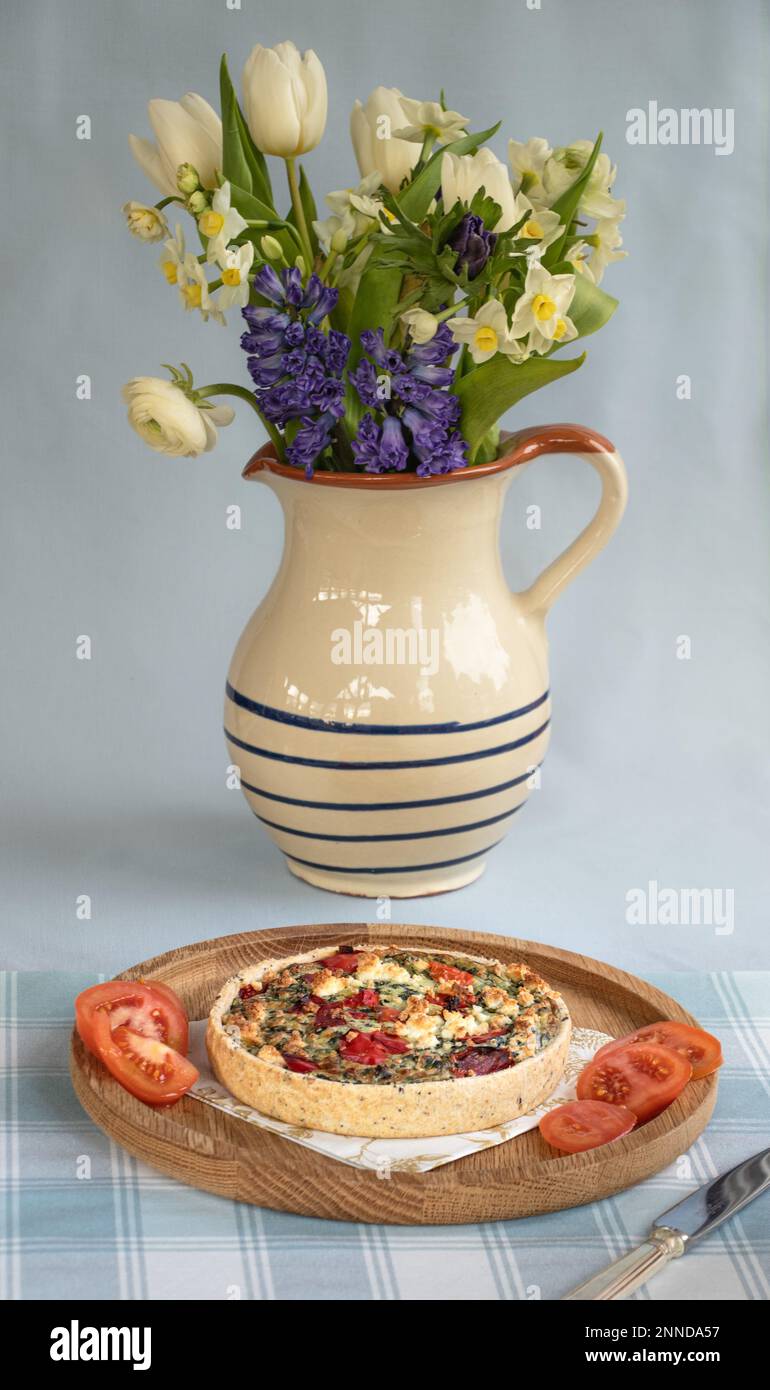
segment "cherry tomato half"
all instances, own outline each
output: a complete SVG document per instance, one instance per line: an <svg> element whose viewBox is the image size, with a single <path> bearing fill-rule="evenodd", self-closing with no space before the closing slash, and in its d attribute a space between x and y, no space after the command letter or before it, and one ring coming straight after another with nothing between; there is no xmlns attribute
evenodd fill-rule
<svg viewBox="0 0 770 1390"><path fill-rule="evenodd" d="M717 1038L705 1031L682 1022L672 1021L663 1021L643 1026L638 1031L608 1043L595 1054L595 1059L600 1058L626 1045L640 1043L654 1043L683 1054L692 1065L692 1079L696 1080L706 1076L719 1068L723 1062L721 1044Z"/></svg>
<svg viewBox="0 0 770 1390"><path fill-rule="evenodd" d="M593 1100L578 1100L568 1102L548 1112L539 1122L539 1129L545 1140L553 1147L565 1153L583 1152L605 1144L630 1133L637 1123L637 1116L624 1106Z"/></svg>
<svg viewBox="0 0 770 1390"><path fill-rule="evenodd" d="M588 1063L579 1075L576 1088L578 1100L597 1100L626 1107L637 1116L639 1124L644 1124L662 1111L678 1096L692 1076L692 1066L685 1056L668 1048L648 1043L628 1044Z"/></svg>

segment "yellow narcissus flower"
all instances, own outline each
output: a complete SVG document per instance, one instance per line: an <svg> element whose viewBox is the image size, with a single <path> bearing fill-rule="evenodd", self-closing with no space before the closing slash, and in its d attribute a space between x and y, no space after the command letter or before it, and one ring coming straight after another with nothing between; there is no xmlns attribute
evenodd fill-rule
<svg viewBox="0 0 770 1390"><path fill-rule="evenodd" d="M129 134L129 145L136 161L164 196L175 196L178 192L177 175L180 164L192 164L205 188L216 187L216 173L222 166L222 128L219 116L203 98L194 93L187 93L179 102L155 98L148 103L148 114L156 139L156 143Z"/></svg>
<svg viewBox="0 0 770 1390"><path fill-rule="evenodd" d="M147 206L134 201L124 204L122 210L126 218L129 229L133 235L144 241L153 242L161 240L168 235L169 229L163 213L158 208Z"/></svg>
<svg viewBox="0 0 770 1390"><path fill-rule="evenodd" d="M181 225L177 223L174 237L165 241L164 250L159 262L161 269L168 284L177 285L183 272L185 256L185 240Z"/></svg>
<svg viewBox="0 0 770 1390"><path fill-rule="evenodd" d="M509 328L507 314L504 306L500 300L490 300L472 317L468 316L449 319L448 326L456 343L467 345L474 363L481 364L501 352L517 363L523 361L527 355L525 345L517 341L513 328Z"/></svg>
<svg viewBox="0 0 770 1390"><path fill-rule="evenodd" d="M145 442L155 451L172 456L194 457L212 449L217 441L217 426L224 426L232 422L234 411L228 406L198 405L174 382L152 377L140 377L130 380L123 389L122 395L128 406L129 423Z"/></svg>
<svg viewBox="0 0 770 1390"><path fill-rule="evenodd" d="M207 258L209 262L218 261L229 243L241 233L248 225L237 209L231 206L231 189L229 181L225 181L214 193L210 207L203 212L198 219L198 227L202 235L208 239Z"/></svg>
<svg viewBox="0 0 770 1390"><path fill-rule="evenodd" d="M287 41L270 48L256 44L244 66L242 82L245 116L254 142L262 152L289 159L311 150L318 145L324 132L327 113L327 87L324 69L313 50L301 54L292 41Z"/></svg>

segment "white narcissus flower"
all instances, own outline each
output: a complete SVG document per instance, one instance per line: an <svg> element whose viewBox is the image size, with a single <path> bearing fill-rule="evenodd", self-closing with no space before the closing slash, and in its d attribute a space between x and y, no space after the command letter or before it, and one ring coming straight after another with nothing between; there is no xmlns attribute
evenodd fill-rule
<svg viewBox="0 0 770 1390"><path fill-rule="evenodd" d="M432 340L439 328L439 320L431 313L423 309L416 307L403 312L400 316L401 321L406 325L414 342L419 345Z"/></svg>
<svg viewBox="0 0 770 1390"><path fill-rule="evenodd" d="M619 249L624 242L619 230L619 224L625 216L625 200L618 200L618 214L611 218L599 218L595 224L594 231L590 238L590 245L592 249L588 265L596 284L601 283L606 266L627 257L628 253Z"/></svg>
<svg viewBox="0 0 770 1390"><path fill-rule="evenodd" d="M123 389L122 395L128 406L128 422L151 448L166 455L192 457L212 449L217 441L217 427L231 423L234 413L229 406L202 406L197 404L175 383L160 378L140 377L130 380Z"/></svg>
<svg viewBox="0 0 770 1390"><path fill-rule="evenodd" d="M536 136L523 143L510 139L508 145L508 155L511 168L514 189L538 201L544 199L545 192L542 182L543 170L547 161L552 156L552 150L547 140Z"/></svg>
<svg viewBox="0 0 770 1390"><path fill-rule="evenodd" d="M546 195L544 201L551 206L579 177L592 152L593 144L590 140L578 140L569 146L555 150L544 166L542 180ZM599 153L587 184L580 197L579 208L591 218L614 217L618 215L619 204L609 193L617 175L617 166L613 166L605 153Z"/></svg>
<svg viewBox="0 0 770 1390"><path fill-rule="evenodd" d="M571 274L552 275L538 262L533 262L527 271L524 292L514 308L510 332L517 338L527 334L536 334L536 340L561 341L577 335L570 330L570 321L565 317L575 291L575 276ZM530 350L534 350L530 338Z"/></svg>
<svg viewBox="0 0 770 1390"><path fill-rule="evenodd" d="M159 264L168 284L177 285L183 272L185 257L185 240L181 225L177 223L174 237L164 241L164 251L160 258Z"/></svg>
<svg viewBox="0 0 770 1390"><path fill-rule="evenodd" d="M342 252L349 242L357 239L379 222L379 213L384 210L382 201L372 196L381 185L380 174L376 171L362 180L357 187L333 191L326 196L326 202L332 212L332 216L322 221L314 221L313 226L324 254L328 255L331 249Z"/></svg>
<svg viewBox="0 0 770 1390"><path fill-rule="evenodd" d="M485 362L500 351L516 363L523 361L527 354L525 345L516 341L513 329L509 327L505 306L498 300L490 300L482 306L476 315L449 319L448 326L456 343L468 345L472 359L477 364Z"/></svg>
<svg viewBox="0 0 770 1390"><path fill-rule="evenodd" d="M221 324L225 324L224 315L210 295L209 284L203 268L195 256L188 251L179 270L177 283L179 287L181 301L186 310L199 310L205 322L211 317Z"/></svg>
<svg viewBox="0 0 770 1390"><path fill-rule="evenodd" d="M144 241L153 242L161 240L169 234L169 227L161 210L132 201L124 204L122 210L126 218L129 229L133 235Z"/></svg>
<svg viewBox="0 0 770 1390"><path fill-rule="evenodd" d="M249 241L239 247L231 247L225 250L219 262L223 284L218 296L217 302L222 311L234 306L244 308L249 301L249 273L254 257L254 245Z"/></svg>
<svg viewBox="0 0 770 1390"><path fill-rule="evenodd" d="M526 253L532 257L539 257L559 236L563 228L558 214L544 208L540 209L534 208L526 197L519 195L516 200L517 208L517 221L527 209L529 214L517 233L517 238L531 242Z"/></svg>
<svg viewBox="0 0 770 1390"><path fill-rule="evenodd" d="M164 196L178 195L177 171L180 164L192 164L197 171L202 185L207 188L215 187L217 170L222 168L222 128L219 116L203 98L194 93L187 93L179 102L155 98L148 103L148 113L157 143L129 134L129 145L136 161Z"/></svg>
<svg viewBox="0 0 770 1390"><path fill-rule="evenodd" d="M586 242L581 240L575 243L566 253L565 260L571 263L579 273L586 276L591 282L595 282L593 273L590 267L591 248Z"/></svg>
<svg viewBox="0 0 770 1390"><path fill-rule="evenodd" d="M420 147L411 141L397 138L394 132L409 124L403 103L406 99L398 89L379 86L373 90L364 105L356 99L350 118L350 131L355 154L361 176L365 178L377 171L381 181L391 193L397 193L405 178L409 178L420 155Z"/></svg>
<svg viewBox="0 0 770 1390"><path fill-rule="evenodd" d="M419 101L401 96L401 103L407 122L406 126L393 132L396 138L422 143L427 135L433 135L439 143L444 144L451 142L463 135L467 129L468 119L458 112L444 109L439 102Z"/></svg>
<svg viewBox="0 0 770 1390"><path fill-rule="evenodd" d="M537 329L533 329L529 335L527 345L529 352L544 355L548 353L558 344L569 342L578 336L577 328L572 320L566 315L557 318L552 336L546 336Z"/></svg>
<svg viewBox="0 0 770 1390"><path fill-rule="evenodd" d="M202 235L208 239L207 260L212 263L219 260L228 244L242 232L248 225L237 209L231 206L231 189L229 181L225 181L213 194L211 207L202 213L198 220L198 227Z"/></svg>
<svg viewBox="0 0 770 1390"><path fill-rule="evenodd" d="M515 197L506 168L490 148L484 147L473 155L456 155L447 151L442 155L441 178L442 197L445 211L449 212L458 200L464 204L470 204L474 196L481 187L501 208L501 215L496 225L487 230L501 232L507 230L517 222Z"/></svg>
<svg viewBox="0 0 770 1390"><path fill-rule="evenodd" d="M272 48L255 45L244 67L242 81L245 114L251 135L258 148L264 153L291 159L315 148L323 137L327 113L327 87L324 69L315 53L311 49L301 54L292 41L285 41Z"/></svg>

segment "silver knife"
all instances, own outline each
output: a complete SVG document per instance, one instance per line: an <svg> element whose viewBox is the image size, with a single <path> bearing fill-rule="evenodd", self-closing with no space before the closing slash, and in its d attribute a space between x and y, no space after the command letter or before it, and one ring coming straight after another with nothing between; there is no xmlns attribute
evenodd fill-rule
<svg viewBox="0 0 770 1390"><path fill-rule="evenodd" d="M658 1216L646 1241L564 1296L565 1300L612 1300L626 1297L673 1260L683 1255L694 1245L770 1187L770 1148L766 1148L697 1190Z"/></svg>

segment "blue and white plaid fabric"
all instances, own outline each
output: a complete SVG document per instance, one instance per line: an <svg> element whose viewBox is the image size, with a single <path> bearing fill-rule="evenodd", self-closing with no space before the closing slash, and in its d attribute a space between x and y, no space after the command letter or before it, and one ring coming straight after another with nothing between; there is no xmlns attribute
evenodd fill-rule
<svg viewBox="0 0 770 1390"><path fill-rule="evenodd" d="M722 1040L726 1059L716 1113L706 1133L672 1167L642 1185L591 1206L520 1221L456 1227L392 1227L326 1222L242 1206L181 1186L138 1163L94 1127L76 1101L68 1076L67 1058L73 996L92 981L71 973L0 974L0 1070L2 1074L2 1220L0 1234L0 1295L5 1299L277 1299L282 1300L555 1299L644 1237L654 1217L699 1184L770 1143L770 972L708 974L655 974L654 982L674 995ZM634 1297L650 1300L770 1299L770 1197L764 1196Z"/></svg>

